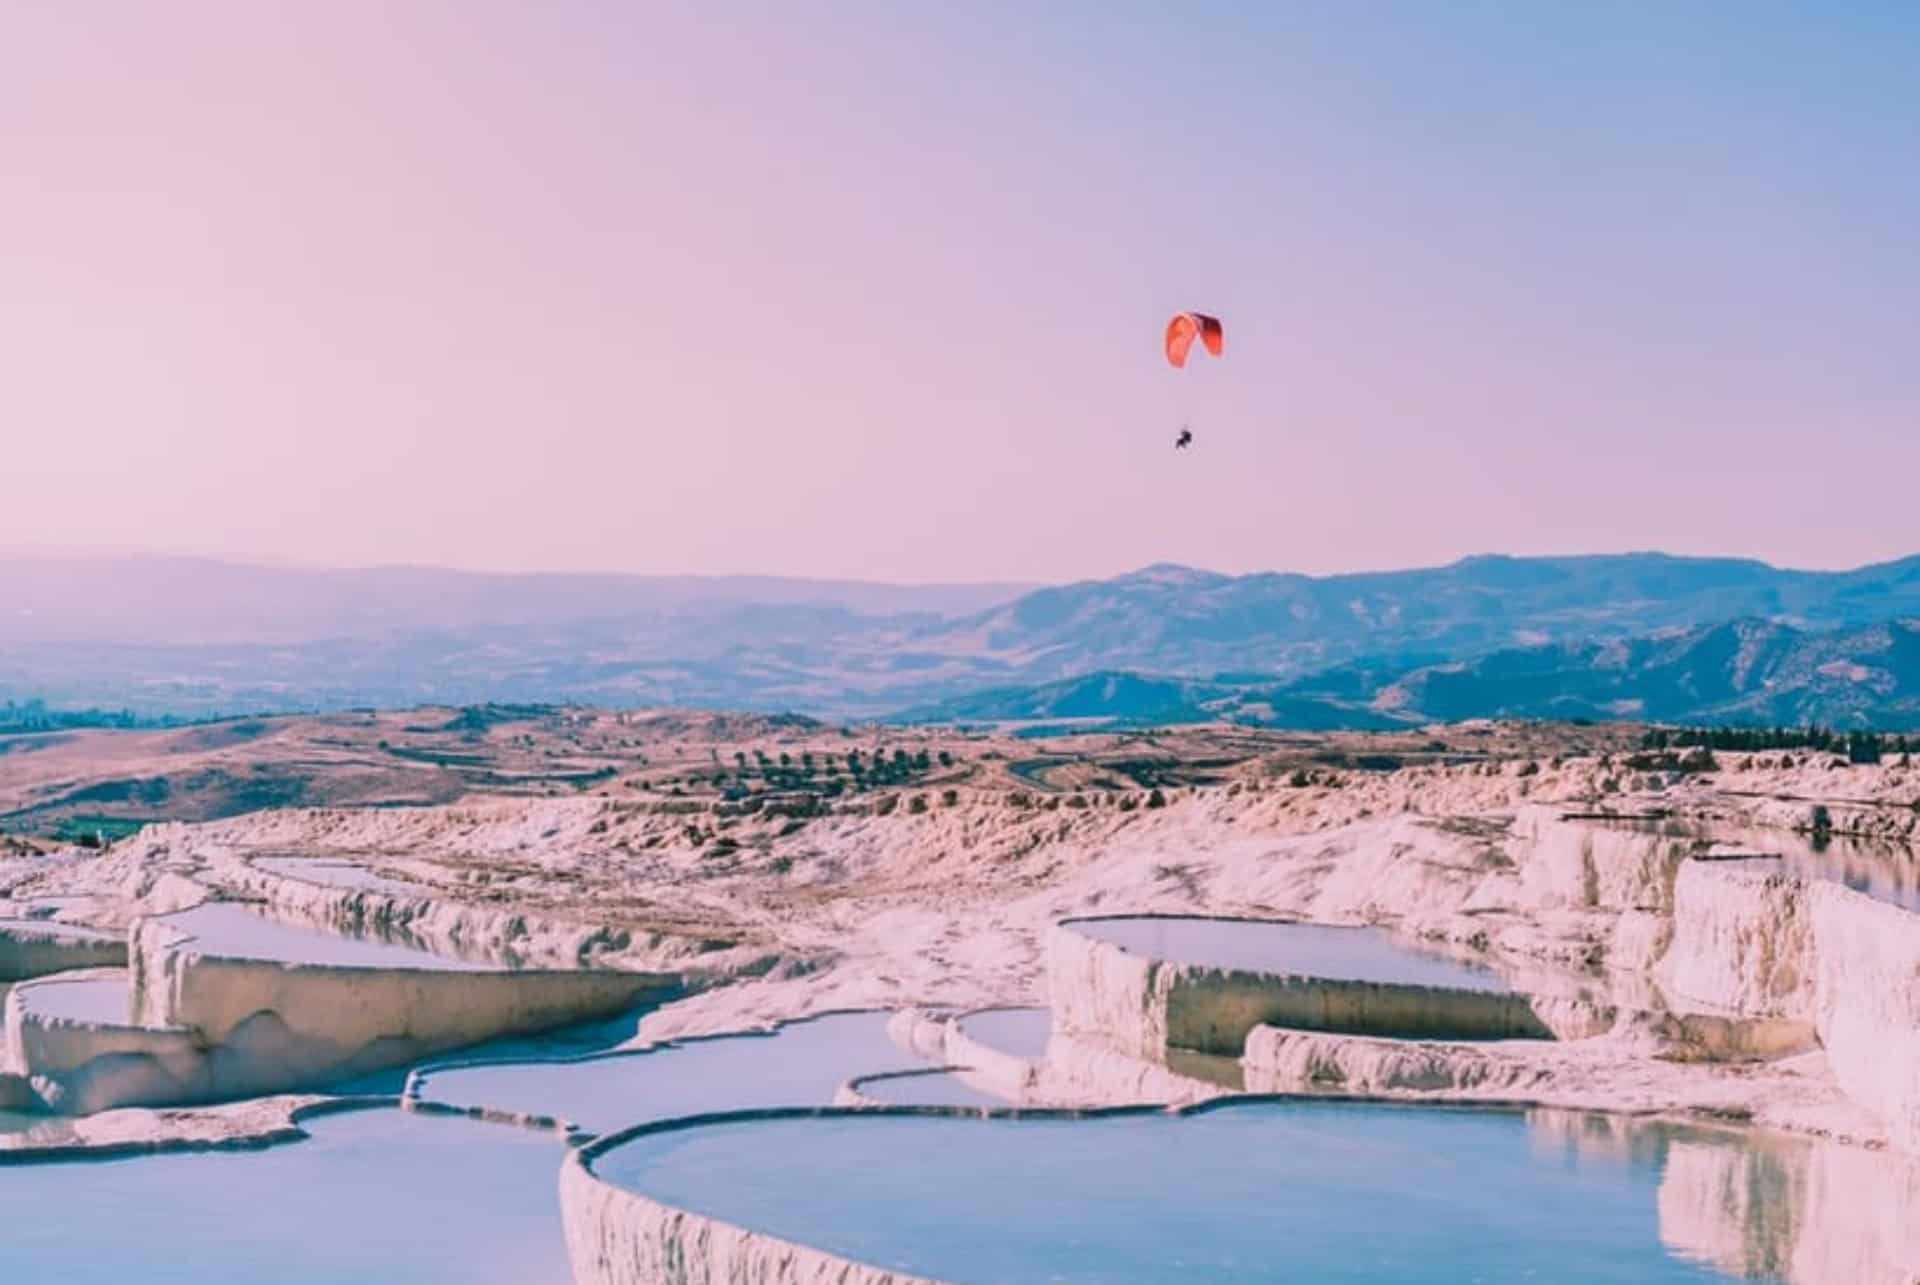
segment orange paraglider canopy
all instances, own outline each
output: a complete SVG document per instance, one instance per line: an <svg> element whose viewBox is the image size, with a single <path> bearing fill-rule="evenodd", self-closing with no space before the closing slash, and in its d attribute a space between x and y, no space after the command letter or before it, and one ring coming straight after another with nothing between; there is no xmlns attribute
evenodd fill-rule
<svg viewBox="0 0 1920 1285"><path fill-rule="evenodd" d="M1177 368L1183 368L1195 337L1200 338L1206 350L1215 357L1220 356L1223 350L1223 329L1220 321L1214 316L1189 311L1175 314L1168 324L1165 336L1165 353L1170 364Z"/></svg>

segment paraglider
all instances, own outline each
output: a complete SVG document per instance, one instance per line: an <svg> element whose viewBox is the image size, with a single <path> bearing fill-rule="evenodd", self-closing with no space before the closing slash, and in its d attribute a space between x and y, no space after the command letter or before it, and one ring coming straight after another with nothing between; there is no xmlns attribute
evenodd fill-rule
<svg viewBox="0 0 1920 1285"><path fill-rule="evenodd" d="M1199 338L1207 352L1216 357L1221 356L1223 349L1223 326L1217 318L1200 312L1186 311L1174 315L1168 323L1165 334L1164 345L1165 354L1170 364L1176 368L1183 368L1195 337Z"/></svg>
<svg viewBox="0 0 1920 1285"><path fill-rule="evenodd" d="M1167 324L1164 339L1164 351L1169 364L1177 369L1183 369L1196 337L1208 353L1215 357L1221 356L1224 345L1223 327L1218 318L1204 313L1186 311L1174 314ZM1195 439L1190 428L1184 423L1174 442L1175 450L1186 450Z"/></svg>

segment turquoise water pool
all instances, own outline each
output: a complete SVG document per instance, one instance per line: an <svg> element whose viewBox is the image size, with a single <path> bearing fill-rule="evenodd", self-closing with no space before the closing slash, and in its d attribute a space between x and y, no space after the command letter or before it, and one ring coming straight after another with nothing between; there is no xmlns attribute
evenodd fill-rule
<svg viewBox="0 0 1920 1285"><path fill-rule="evenodd" d="M22 1001L27 1011L49 1017L94 1024L124 1026L132 1022L132 1000L127 977L122 973L109 977L77 980L47 979L36 982L22 989Z"/></svg>
<svg viewBox="0 0 1920 1285"><path fill-rule="evenodd" d="M1712 1256L1737 1257L1742 1237L1763 1231L1742 1222L1743 1144L1736 1133L1709 1135L1728 1161L1724 1182L1697 1184L1726 1204L1704 1201L1705 1235L1690 1205L1678 1234L1669 1234L1662 1182L1672 1131L1640 1125L1624 1144L1614 1131L1590 1146L1560 1121L1546 1136L1522 1113L1343 1104L1242 1105L1182 1118L1158 1113L1075 1121L852 1116L723 1124L645 1136L610 1150L593 1164L601 1177L660 1201L866 1263L966 1284L1047 1281L1130 1285L1175 1281L1504 1282L1508 1281L1693 1282L1727 1279ZM1783 1190L1766 1215L1791 1221L1791 1195Z"/></svg>
<svg viewBox="0 0 1920 1285"><path fill-rule="evenodd" d="M1051 1012L1043 1008L1005 1008L978 1011L957 1019L959 1027L966 1035L989 1048L1036 1062L1045 1056L1051 1032Z"/></svg>
<svg viewBox="0 0 1920 1285"><path fill-rule="evenodd" d="M214 902L186 911L159 917L155 920L190 936L204 953L250 959L358 967L454 970L498 970L502 965L433 952L406 941L347 935L277 919L246 903Z"/></svg>
<svg viewBox="0 0 1920 1285"><path fill-rule="evenodd" d="M1391 984L1502 992L1512 989L1493 971L1424 950L1381 929L1270 921L1144 916L1071 921L1070 930L1148 958L1214 968Z"/></svg>
<svg viewBox="0 0 1920 1285"><path fill-rule="evenodd" d="M97 941L108 941L121 940L120 935L56 920L49 917L26 917L22 918L0 918L0 933L12 931L39 936L50 935L72 940Z"/></svg>
<svg viewBox="0 0 1920 1285"><path fill-rule="evenodd" d="M975 1088L954 1072L931 1070L883 1076L862 1080L857 1086L860 1093L874 1102L900 1106L947 1106L971 1108L1004 1108L1010 1105L1008 1101Z"/></svg>
<svg viewBox="0 0 1920 1285"><path fill-rule="evenodd" d="M0 1280L75 1285L365 1285L372 1281L425 1285L567 1285L571 1280L559 1225L555 1177L563 1152L556 1137L521 1129L381 1108L308 1121L309 1139L258 1151L202 1153L0 1167Z"/></svg>
<svg viewBox="0 0 1920 1285"><path fill-rule="evenodd" d="M884 1012L834 1015L788 1024L771 1036L749 1035L696 1040L643 1053L613 1053L564 1064L516 1063L431 1071L423 1077L422 1098L446 1104L554 1116L593 1132L606 1132L644 1121L705 1112L767 1106L827 1105L843 1083L865 1073L925 1066L890 1042Z"/></svg>
<svg viewBox="0 0 1920 1285"><path fill-rule="evenodd" d="M563 1152L557 1135L454 1117L379 1108L316 1117L303 1125L312 1138L265 1149L0 1167L0 1280L235 1285L272 1281L298 1285L377 1282L477 1282L483 1285L561 1285L570 1280L558 1216L556 1177ZM827 1105L843 1082L884 1065L914 1064L885 1039L885 1014L855 1014L791 1024L775 1035L708 1039L655 1052L559 1065L528 1063L435 1075L431 1083L473 1091L480 1103L546 1114L576 1114L602 1130L664 1116L759 1105ZM44 1117L0 1115L0 1148L65 1140L71 1125ZM570 1036L501 1043L489 1051L528 1054L568 1048ZM590 1044L618 1031L619 1022L579 1028L576 1038Z"/></svg>

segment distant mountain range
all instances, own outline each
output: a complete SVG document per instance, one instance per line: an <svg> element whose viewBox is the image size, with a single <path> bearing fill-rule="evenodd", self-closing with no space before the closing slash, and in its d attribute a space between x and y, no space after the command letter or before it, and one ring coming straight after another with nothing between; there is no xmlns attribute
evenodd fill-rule
<svg viewBox="0 0 1920 1285"><path fill-rule="evenodd" d="M1285 725L1356 726L1501 713L1697 719L1865 721L1911 726L1916 674L1911 619L1920 620L1920 556L1840 573L1781 570L1756 561L1631 554L1560 558L1473 557L1438 568L1319 577L1284 574L1227 576L1164 564L1119 577L1037 589L1017 585L899 586L760 578L490 575L423 569L307 570L180 559L0 558L0 697L183 714L495 700L802 710L832 716L911 715L963 719L1236 717Z"/></svg>
<svg viewBox="0 0 1920 1285"><path fill-rule="evenodd" d="M1497 650L1468 660L1410 666L1350 664L1292 680L1262 680L1245 675L1210 682L1108 671L1033 686L993 689L902 713L910 721L1062 723L1098 719L1141 725L1217 719L1298 728L1383 728L1484 717L1657 721L1671 723L1821 724L1920 730L1920 619L1809 634L1778 623L1750 619L1601 642L1566 642Z"/></svg>

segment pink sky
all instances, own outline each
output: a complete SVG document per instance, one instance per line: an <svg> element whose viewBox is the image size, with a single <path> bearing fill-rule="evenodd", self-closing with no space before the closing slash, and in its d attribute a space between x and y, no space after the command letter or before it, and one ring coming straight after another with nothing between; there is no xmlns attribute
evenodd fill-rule
<svg viewBox="0 0 1920 1285"><path fill-rule="evenodd" d="M781 573L909 580L1070 578L1172 559L1227 570L1331 570L1434 562L1472 551L1563 552L1655 547L1835 567L1916 551L1912 480L1920 474L1920 185L1912 10L1863 4L1848 20L1620 11L1529 22L1522 7L1304 4L1175 13L1148 5L266 3L19 5L0 42L0 547L135 548L346 564L413 562L478 568ZM1173 373L1155 352L1165 315L1187 306L1225 318L1229 354ZM1178 457L1169 443L1186 415L1200 440Z"/></svg>

